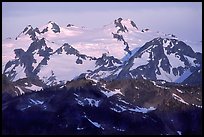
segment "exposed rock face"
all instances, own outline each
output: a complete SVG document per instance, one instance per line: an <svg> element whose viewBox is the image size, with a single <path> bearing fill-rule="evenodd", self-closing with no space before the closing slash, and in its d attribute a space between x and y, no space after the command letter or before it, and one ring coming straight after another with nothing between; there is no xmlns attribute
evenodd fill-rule
<svg viewBox="0 0 204 137"><path fill-rule="evenodd" d="M49 22L52 24L52 28L51 28L53 32L58 33L60 33L60 28L56 23L52 22Z"/></svg>
<svg viewBox="0 0 204 137"><path fill-rule="evenodd" d="M119 78L128 77L133 77L137 78L144 77L148 79L156 80L157 79L164 79L171 82L175 82L176 81L176 77L183 76L186 71L190 71L191 73L198 69L202 66L202 63L201 54L193 51L191 47L182 42L175 39L170 39L156 38L149 42L148 42L137 51L129 60L127 64L125 64L122 70L119 75ZM165 76L169 75L169 76L165 78ZM165 75L163 74L166 73Z"/></svg>
<svg viewBox="0 0 204 137"><path fill-rule="evenodd" d="M85 74L92 78L99 79L110 80L135 78L133 79L141 78L153 80L165 80L169 82L173 82L190 84L191 82L183 81L194 74L198 70L202 70L202 53L196 52L192 49L191 45L188 45L182 41L178 40L176 36L172 34L162 34L158 32L154 32L150 29L145 29L139 30L136 24L131 19L126 19L118 18L109 25L97 32L94 30L88 31L88 29L84 29L68 24L65 29L54 22L50 21L44 26L39 29L37 28L33 29L32 25L28 25L17 38L16 42L21 41L31 40L31 43L26 44L27 48L21 47L12 49L15 55L15 59L6 61L3 73L7 76L9 80L14 81L23 78L33 79L38 79L43 81L47 81L53 71L55 75L59 74L60 76L56 76L56 81L50 82L58 84L62 81L70 80ZM95 54L90 56L86 52L90 53L90 46L93 46L93 49L101 49L100 53L96 58ZM76 66L74 70L78 70L84 67L84 71L72 76L67 71L68 69L72 69ZM72 78L66 79L62 79L61 75L58 73L66 73ZM199 74L193 76L198 77L194 83L197 83L201 84L202 80ZM67 68L60 72L58 67L53 67L53 62L58 66ZM73 39L79 42L72 45L67 43ZM84 42L84 35L88 35L88 39L91 43ZM49 75L44 73L45 68L51 68L49 71ZM104 53L108 53L109 58L104 58ZM118 53L125 56L121 58L115 56L119 54ZM9 47L14 44L10 42L7 46ZM66 66L65 62L69 62L70 66ZM112 41L117 43L117 45L112 45ZM102 44L103 48L95 45ZM117 53L112 56L111 52ZM103 33L109 33L108 35L104 35ZM98 50L93 50L93 52L98 52ZM60 61L55 61L58 57ZM140 44L140 41L145 41ZM152 39L148 38L146 37L152 37ZM133 46L135 43L136 47ZM99 65L101 63L104 65Z"/></svg>

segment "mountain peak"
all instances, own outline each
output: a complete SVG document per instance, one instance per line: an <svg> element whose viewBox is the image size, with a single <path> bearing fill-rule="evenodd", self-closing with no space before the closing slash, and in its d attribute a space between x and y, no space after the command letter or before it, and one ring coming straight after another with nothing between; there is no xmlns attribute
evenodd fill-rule
<svg viewBox="0 0 204 137"><path fill-rule="evenodd" d="M137 29L138 31L138 28L134 22L130 19L124 19L120 17L118 19L114 20L115 27L119 28L117 32L119 33L120 31L124 32L128 32L129 30L127 29Z"/></svg>
<svg viewBox="0 0 204 137"><path fill-rule="evenodd" d="M50 20L50 22L49 20L47 24L51 24L56 22Z"/></svg>
<svg viewBox="0 0 204 137"><path fill-rule="evenodd" d="M24 28L23 32L24 34L28 34L30 30L31 32L33 30L33 27L30 25L28 25Z"/></svg>
<svg viewBox="0 0 204 137"><path fill-rule="evenodd" d="M42 33L44 33L48 31L49 30L51 30L55 33L60 33L60 28L58 24L52 21L49 21L46 26L45 26L41 32Z"/></svg>

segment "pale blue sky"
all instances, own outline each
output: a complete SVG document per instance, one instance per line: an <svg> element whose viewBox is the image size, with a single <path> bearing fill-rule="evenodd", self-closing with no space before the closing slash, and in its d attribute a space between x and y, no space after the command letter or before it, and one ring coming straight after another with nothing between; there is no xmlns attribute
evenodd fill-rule
<svg viewBox="0 0 204 137"><path fill-rule="evenodd" d="M202 2L184 2L186 3L178 2L123 2L48 2L2 2L2 20L3 38L10 37L16 37L29 23L34 27L39 27L44 25L50 20L55 22L61 26L71 23L77 26L85 26L91 28L101 27L113 21L117 18L121 17L125 19L129 18L135 22L139 28L149 28L154 30L158 30L167 33L172 33L184 40L201 41L202 39Z"/></svg>

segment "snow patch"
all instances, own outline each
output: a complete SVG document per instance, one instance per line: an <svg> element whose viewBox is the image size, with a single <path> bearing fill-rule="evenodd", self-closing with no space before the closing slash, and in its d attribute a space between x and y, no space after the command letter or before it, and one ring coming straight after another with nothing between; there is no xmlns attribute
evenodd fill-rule
<svg viewBox="0 0 204 137"><path fill-rule="evenodd" d="M129 111L139 112L144 113L148 113L148 112L156 110L156 108L155 107L145 108L140 107L136 106L138 107L134 109L129 109Z"/></svg>
<svg viewBox="0 0 204 137"><path fill-rule="evenodd" d="M188 103L182 99L182 98L177 95L173 93L172 95L174 99L175 99L187 105L189 105L189 103Z"/></svg>
<svg viewBox="0 0 204 137"><path fill-rule="evenodd" d="M105 129L101 126L102 125L96 122L94 122L85 116L85 119L86 117L88 121L92 123L95 127Z"/></svg>
<svg viewBox="0 0 204 137"><path fill-rule="evenodd" d="M197 98L195 98L199 101L201 101L201 99Z"/></svg>
<svg viewBox="0 0 204 137"><path fill-rule="evenodd" d="M75 93L74 94L77 98L79 95Z"/></svg>
<svg viewBox="0 0 204 137"><path fill-rule="evenodd" d="M106 88L106 84L104 84L100 87L102 87L106 90L102 90L100 91L108 97L112 96L116 94L120 94L123 95L120 91L120 89L116 89L113 91L110 90Z"/></svg>
<svg viewBox="0 0 204 137"><path fill-rule="evenodd" d="M119 99L119 101L124 103L128 105L129 105L129 103L123 100Z"/></svg>
<svg viewBox="0 0 204 137"><path fill-rule="evenodd" d="M202 108L202 106L194 104L191 105L195 106L199 108Z"/></svg>
<svg viewBox="0 0 204 137"><path fill-rule="evenodd" d="M43 88L38 86L37 86L33 84L32 83L31 87L26 87L26 89L29 89L35 91L39 91Z"/></svg>
<svg viewBox="0 0 204 137"><path fill-rule="evenodd" d="M163 40L163 47L167 47L170 43L172 41L168 40L164 39L166 40Z"/></svg>
<svg viewBox="0 0 204 137"><path fill-rule="evenodd" d="M83 127L77 127L77 130L83 130L85 128Z"/></svg>
<svg viewBox="0 0 204 137"><path fill-rule="evenodd" d="M116 110L118 109L112 108L110 106L110 109L114 111L119 113L123 111L120 110Z"/></svg>
<svg viewBox="0 0 204 137"><path fill-rule="evenodd" d="M79 105L84 106L85 106L83 102L80 100L76 98L75 99Z"/></svg>
<svg viewBox="0 0 204 137"><path fill-rule="evenodd" d="M139 89L136 85L135 88L135 89Z"/></svg>
<svg viewBox="0 0 204 137"><path fill-rule="evenodd" d="M177 131L178 134L181 135L183 134L181 134L182 132L181 131Z"/></svg>
<svg viewBox="0 0 204 137"><path fill-rule="evenodd" d="M155 81L151 81L156 87L165 89L169 89L171 88L161 86L156 84L156 82Z"/></svg>
<svg viewBox="0 0 204 137"><path fill-rule="evenodd" d="M21 108L21 111L25 111L23 110L27 109L31 107L29 104L27 107Z"/></svg>
<svg viewBox="0 0 204 137"><path fill-rule="evenodd" d="M17 74L13 80L13 81L17 81L17 80L22 78L26 78L26 75L24 71L25 70L24 67L19 65L20 66L15 67L14 71L16 71L16 75Z"/></svg>
<svg viewBox="0 0 204 137"><path fill-rule="evenodd" d="M93 106L98 107L99 105L100 100L96 100L89 98L85 98L84 100L88 101L89 105Z"/></svg>
<svg viewBox="0 0 204 137"><path fill-rule="evenodd" d="M45 102L43 101L36 100L32 99L29 99L29 101L31 104L38 105L39 104L41 105Z"/></svg>
<svg viewBox="0 0 204 137"><path fill-rule="evenodd" d="M149 58L150 54L149 52L143 52L141 57L138 57L134 59L133 65L130 69L130 71L133 70L142 65L144 65L148 64L148 60L147 59Z"/></svg>
<svg viewBox="0 0 204 137"><path fill-rule="evenodd" d="M20 90L20 95L24 94L25 93L20 87L16 86L14 87L18 88L19 92Z"/></svg>
<svg viewBox="0 0 204 137"><path fill-rule="evenodd" d="M177 89L175 89L180 93L186 93L181 90Z"/></svg>

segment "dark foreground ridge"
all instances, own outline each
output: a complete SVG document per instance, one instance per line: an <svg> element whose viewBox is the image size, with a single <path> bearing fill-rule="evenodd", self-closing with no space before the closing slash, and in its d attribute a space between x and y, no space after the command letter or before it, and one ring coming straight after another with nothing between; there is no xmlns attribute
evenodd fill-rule
<svg viewBox="0 0 204 137"><path fill-rule="evenodd" d="M60 85L44 89L38 92L27 93L13 98L9 92L3 93L2 104L2 112L3 116L2 120L2 130L3 134L38 134L43 135L47 134L64 135L110 135L114 134L121 135L168 135L202 135L202 87L196 86L173 85L159 81L153 81L141 79L136 80L132 79L121 80L109 82L103 81L94 81L90 79L81 78L83 79L73 80L65 84L67 85Z"/></svg>

